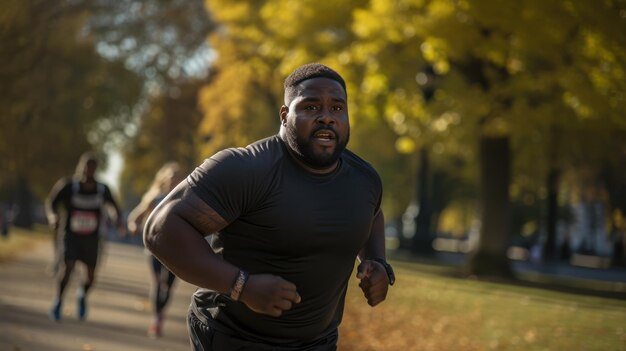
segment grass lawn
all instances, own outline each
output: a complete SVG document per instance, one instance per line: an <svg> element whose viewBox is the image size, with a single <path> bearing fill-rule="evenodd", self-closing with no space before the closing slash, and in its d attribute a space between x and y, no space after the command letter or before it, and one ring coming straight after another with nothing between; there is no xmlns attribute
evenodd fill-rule
<svg viewBox="0 0 626 351"><path fill-rule="evenodd" d="M34 228L34 230L27 230L15 227L11 227L8 237L0 237L0 262L5 262L18 256L25 251L28 250L38 243L46 240L51 241L52 234L48 227L43 225L39 225Z"/></svg>
<svg viewBox="0 0 626 351"><path fill-rule="evenodd" d="M559 292L536 288L449 277L433 272L432 268L417 263L397 265L397 282L390 290L386 301L374 308L368 306L355 280L351 282L347 297L344 317L340 330L339 350L431 350L435 351L456 350L583 350L626 351L626 299L614 299Z"/></svg>

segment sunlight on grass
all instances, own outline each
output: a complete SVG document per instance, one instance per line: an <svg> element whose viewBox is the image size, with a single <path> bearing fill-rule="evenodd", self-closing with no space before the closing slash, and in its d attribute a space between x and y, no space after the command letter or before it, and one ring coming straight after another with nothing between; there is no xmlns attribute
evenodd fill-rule
<svg viewBox="0 0 626 351"><path fill-rule="evenodd" d="M36 226L33 231L15 227L10 228L10 232L7 238L0 238L0 262L5 262L14 258L25 252L44 240L51 240L52 235L46 226Z"/></svg>
<svg viewBox="0 0 626 351"><path fill-rule="evenodd" d="M525 350L623 350L626 343L626 301L556 292L533 288L438 276L420 271L421 266L417 264L411 268L404 266L397 268L397 283L390 290L387 300L375 308L368 307L355 279L351 282L347 298L346 309L340 332L339 350Z"/></svg>

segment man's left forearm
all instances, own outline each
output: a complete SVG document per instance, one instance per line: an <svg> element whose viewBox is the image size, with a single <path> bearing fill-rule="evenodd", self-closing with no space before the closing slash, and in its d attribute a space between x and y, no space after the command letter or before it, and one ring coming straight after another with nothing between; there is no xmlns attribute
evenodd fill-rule
<svg viewBox="0 0 626 351"><path fill-rule="evenodd" d="M385 249L385 238L384 221L384 217L382 209L381 209L373 220L371 229L369 237L363 248L359 254L359 259L362 260L370 258L386 258Z"/></svg>

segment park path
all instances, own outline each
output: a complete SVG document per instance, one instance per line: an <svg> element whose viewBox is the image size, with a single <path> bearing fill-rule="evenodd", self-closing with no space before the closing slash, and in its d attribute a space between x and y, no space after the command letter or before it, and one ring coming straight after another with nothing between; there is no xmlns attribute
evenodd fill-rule
<svg viewBox="0 0 626 351"><path fill-rule="evenodd" d="M146 333L151 317L149 298L150 272L147 256L139 246L110 242L105 244L97 275L97 281L89 296L87 321L79 322L75 316L75 292L80 278L84 273L83 269L75 271L66 293L62 320L58 323L49 319L47 314L55 291L55 282L46 269L52 259L52 246L44 242L18 259L0 265L0 351L68 351L72 350L87 351L174 351L190 349L185 322L185 316L194 287L180 280L175 281L174 293L168 306L163 338L150 339Z"/></svg>

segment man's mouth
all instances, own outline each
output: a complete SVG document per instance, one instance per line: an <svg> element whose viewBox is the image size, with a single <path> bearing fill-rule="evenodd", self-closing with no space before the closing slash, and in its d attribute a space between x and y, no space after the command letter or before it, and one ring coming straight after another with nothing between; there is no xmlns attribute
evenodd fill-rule
<svg viewBox="0 0 626 351"><path fill-rule="evenodd" d="M335 139L335 134L333 131L327 130L319 130L313 134L313 138L322 141L331 141Z"/></svg>

